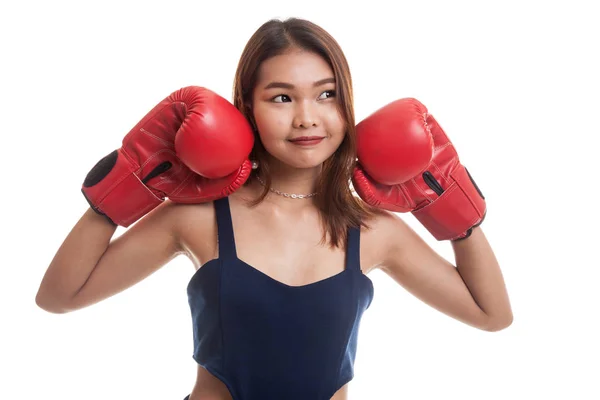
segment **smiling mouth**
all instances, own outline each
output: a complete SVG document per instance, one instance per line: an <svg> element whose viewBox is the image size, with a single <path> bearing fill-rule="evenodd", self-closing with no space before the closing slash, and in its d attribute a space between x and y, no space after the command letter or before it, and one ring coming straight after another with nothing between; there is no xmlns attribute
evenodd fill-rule
<svg viewBox="0 0 600 400"><path fill-rule="evenodd" d="M318 136L306 136L297 138L293 139L288 140L292 142L313 141L317 141L323 139L324 139L324 137Z"/></svg>

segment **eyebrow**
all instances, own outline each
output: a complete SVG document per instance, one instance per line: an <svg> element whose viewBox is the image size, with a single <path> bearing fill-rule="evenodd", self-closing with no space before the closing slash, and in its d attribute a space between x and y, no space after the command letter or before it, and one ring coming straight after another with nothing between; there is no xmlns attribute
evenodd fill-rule
<svg viewBox="0 0 600 400"><path fill-rule="evenodd" d="M289 83L281 82L272 82L270 83L264 87L264 90L275 88L280 88L287 89L291 90L295 88L295 86ZM330 78L326 78L315 82L313 83L313 87L317 87L326 84L331 83L335 83L335 78L331 77Z"/></svg>

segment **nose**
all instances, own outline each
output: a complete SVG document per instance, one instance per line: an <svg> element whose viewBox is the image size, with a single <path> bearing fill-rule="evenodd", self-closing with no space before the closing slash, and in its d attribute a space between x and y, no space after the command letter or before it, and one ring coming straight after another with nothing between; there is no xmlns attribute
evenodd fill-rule
<svg viewBox="0 0 600 400"><path fill-rule="evenodd" d="M297 129L314 127L318 126L318 116L313 104L308 101L303 102L298 102L298 104L295 117L293 122L294 128L298 128Z"/></svg>

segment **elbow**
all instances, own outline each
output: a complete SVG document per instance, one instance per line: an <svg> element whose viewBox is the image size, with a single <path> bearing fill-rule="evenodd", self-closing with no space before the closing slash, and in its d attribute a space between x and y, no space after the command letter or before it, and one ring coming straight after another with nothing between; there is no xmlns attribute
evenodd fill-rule
<svg viewBox="0 0 600 400"><path fill-rule="evenodd" d="M45 299L38 293L35 299L36 305L41 309L47 312L54 314L66 314L70 310L60 303L58 301L54 300Z"/></svg>
<svg viewBox="0 0 600 400"><path fill-rule="evenodd" d="M513 320L513 316L509 314L509 316L501 318L490 318L487 323L482 329L488 332L497 332L505 329L512 325Z"/></svg>
<svg viewBox="0 0 600 400"><path fill-rule="evenodd" d="M63 309L54 305L49 305L48 303L44 303L36 299L36 305L41 309L49 313L56 314L63 314L67 311Z"/></svg>

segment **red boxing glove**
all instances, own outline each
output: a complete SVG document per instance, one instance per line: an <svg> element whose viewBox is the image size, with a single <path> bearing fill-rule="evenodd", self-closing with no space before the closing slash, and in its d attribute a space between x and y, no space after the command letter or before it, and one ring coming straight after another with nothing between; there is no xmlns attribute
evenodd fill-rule
<svg viewBox="0 0 600 400"><path fill-rule="evenodd" d="M474 228L482 223L486 212L485 198L466 169L460 162L454 147L442 129L423 104L413 98L396 100L378 110L357 125L358 164L354 171L352 180L356 191L363 200L371 205L394 212L411 212L437 240L456 240L468 237Z"/></svg>
<svg viewBox="0 0 600 400"><path fill-rule="evenodd" d="M127 227L155 208L167 198L179 203L198 203L211 201L231 194L247 180L251 171L251 164L248 158L254 142L254 138L250 125L242 114L228 101L206 88L191 86L175 91L152 109L123 139L121 148L112 152L97 163L87 175L81 189L90 206L98 213L104 215L115 224Z"/></svg>

